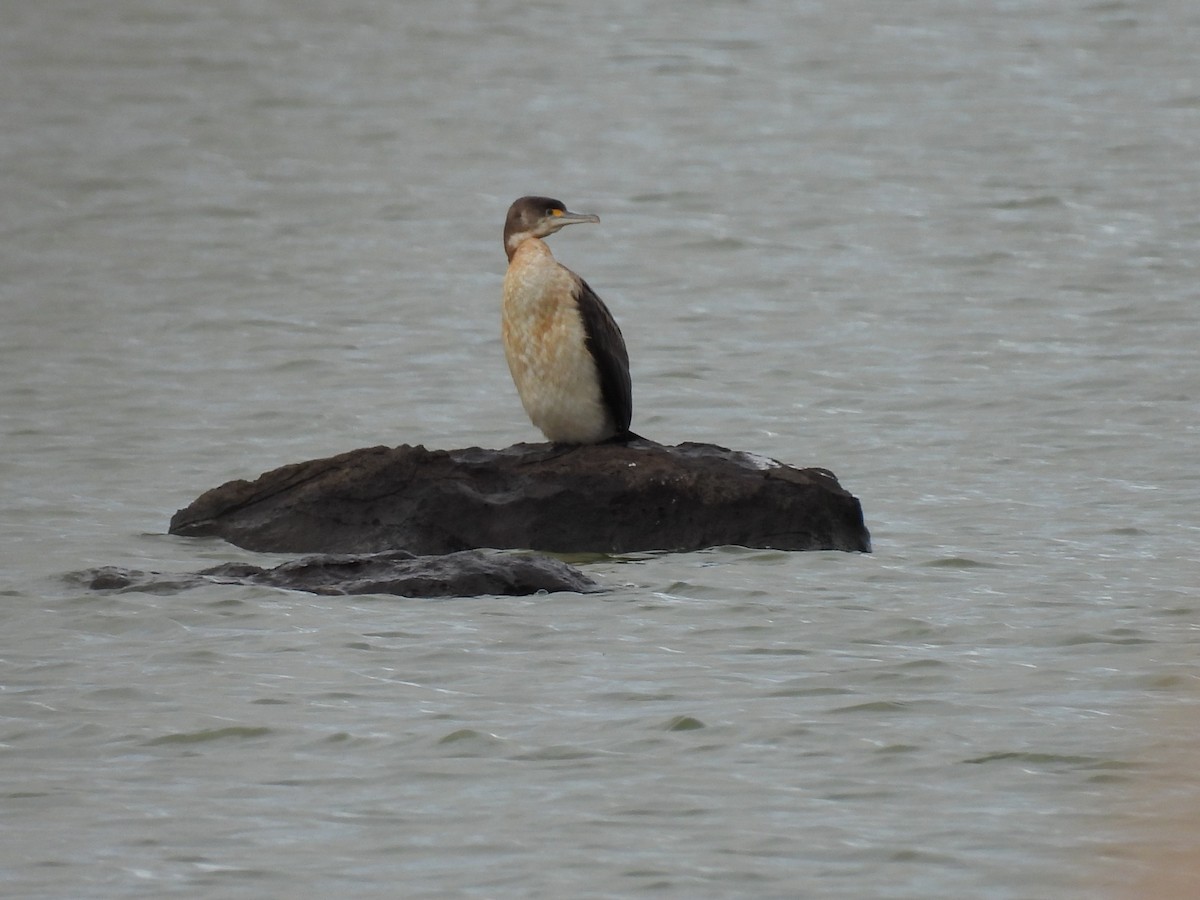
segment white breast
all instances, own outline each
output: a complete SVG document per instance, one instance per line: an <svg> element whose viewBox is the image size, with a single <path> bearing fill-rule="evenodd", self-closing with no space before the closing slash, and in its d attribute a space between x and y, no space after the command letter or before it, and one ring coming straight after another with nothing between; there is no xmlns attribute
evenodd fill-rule
<svg viewBox="0 0 1200 900"><path fill-rule="evenodd" d="M597 443L613 435L616 429L602 399L596 365L586 346L586 333L574 299L576 276L556 262L543 241L534 239L525 241L514 254L505 277L502 316L502 331L507 361L522 403L533 424L552 442L575 443Z"/></svg>

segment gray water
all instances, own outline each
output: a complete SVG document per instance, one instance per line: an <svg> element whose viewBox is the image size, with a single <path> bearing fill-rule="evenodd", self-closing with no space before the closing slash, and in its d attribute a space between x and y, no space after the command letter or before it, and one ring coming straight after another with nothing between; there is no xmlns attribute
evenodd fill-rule
<svg viewBox="0 0 1200 900"><path fill-rule="evenodd" d="M184 3L13 1L0 5L0 793L0 893L7 897L949 898L1168 897L1200 849L1193 753L1200 714L1199 478L1200 8L1189 2L911 2L409 3L272 0ZM584 561L608 594L416 601L390 597L331 598L228 585L171 593L89 593L70 574L106 563L173 573L229 560L278 561L220 543L166 537L168 517L207 488L284 464L369 445L494 446L535 439L507 375L497 332L503 211L516 195L545 192L603 220L553 237L552 248L610 303L631 348L637 431L664 442L707 441L831 470L862 500L876 553L789 553L729 548Z"/></svg>

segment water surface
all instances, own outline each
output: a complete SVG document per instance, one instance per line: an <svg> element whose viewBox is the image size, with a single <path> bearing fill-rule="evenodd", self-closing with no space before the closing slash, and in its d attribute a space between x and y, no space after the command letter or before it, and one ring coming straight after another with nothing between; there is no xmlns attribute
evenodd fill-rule
<svg viewBox="0 0 1200 900"><path fill-rule="evenodd" d="M1197 727L1198 285L1200 94L1195 65L1200 13L1187 4L1005 2L988 9L956 3L617 3L577 10L539 3L216 2L178 6L116 0L7 5L0 13L0 437L1 887L16 897L1053 897L1136 896L1151 869L1167 879L1198 845L1197 786L1185 761ZM609 593L427 602L313 597L252 587L94 594L68 575L101 564L184 572L230 560L276 561L219 543L166 537L168 517L208 487L280 465L368 445L497 446L535 438L509 382L497 333L502 220L511 199L546 192L603 221L555 236L552 248L606 298L625 330L633 363L636 430L662 441L704 440L831 470L863 501L875 554L789 553L728 548L587 562Z"/></svg>

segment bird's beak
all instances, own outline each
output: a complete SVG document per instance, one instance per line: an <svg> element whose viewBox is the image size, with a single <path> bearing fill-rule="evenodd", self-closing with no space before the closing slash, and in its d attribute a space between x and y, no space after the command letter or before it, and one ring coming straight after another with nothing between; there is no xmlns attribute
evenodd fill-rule
<svg viewBox="0 0 1200 900"><path fill-rule="evenodd" d="M561 226L569 224L586 223L600 223L599 216L592 214L582 214L563 210L561 213L554 216L554 221Z"/></svg>

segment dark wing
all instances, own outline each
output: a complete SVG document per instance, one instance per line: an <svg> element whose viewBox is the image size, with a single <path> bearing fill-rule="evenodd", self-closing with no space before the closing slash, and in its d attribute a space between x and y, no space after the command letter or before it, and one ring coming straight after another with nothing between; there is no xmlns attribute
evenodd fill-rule
<svg viewBox="0 0 1200 900"><path fill-rule="evenodd" d="M628 354L622 334L615 320L603 302L583 279L578 277L577 304L587 337L586 344L597 366L602 397L616 425L618 438L628 432L632 415L632 396Z"/></svg>

